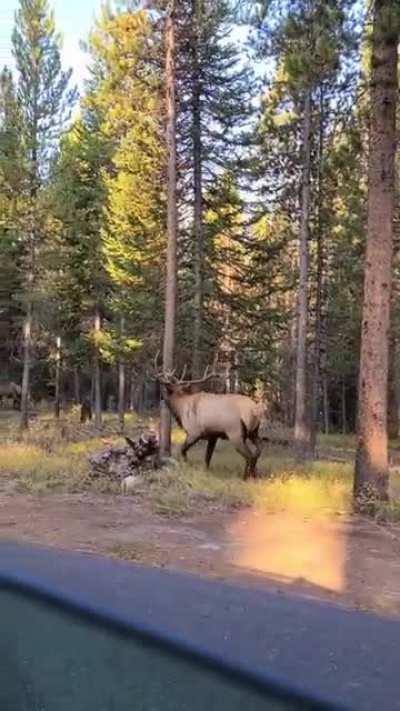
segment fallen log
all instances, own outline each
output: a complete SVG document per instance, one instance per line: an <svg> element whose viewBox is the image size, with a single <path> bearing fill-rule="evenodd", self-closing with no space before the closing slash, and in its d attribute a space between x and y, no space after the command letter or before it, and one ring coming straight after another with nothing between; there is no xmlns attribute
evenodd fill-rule
<svg viewBox="0 0 400 711"><path fill-rule="evenodd" d="M128 445L122 446L110 446L89 456L89 460L92 470L93 476L106 476L120 481L125 478L141 471L155 468L159 450L158 436L155 432L150 431L142 433L135 439L124 437Z"/></svg>

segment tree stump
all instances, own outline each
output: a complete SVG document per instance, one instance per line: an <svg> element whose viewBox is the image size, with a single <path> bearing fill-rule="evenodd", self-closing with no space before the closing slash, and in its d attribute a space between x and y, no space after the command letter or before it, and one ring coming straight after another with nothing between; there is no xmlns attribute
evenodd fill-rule
<svg viewBox="0 0 400 711"><path fill-rule="evenodd" d="M90 422L92 419L92 410L90 401L86 399L82 402L81 406L80 415L80 421L81 423L85 423L89 420Z"/></svg>

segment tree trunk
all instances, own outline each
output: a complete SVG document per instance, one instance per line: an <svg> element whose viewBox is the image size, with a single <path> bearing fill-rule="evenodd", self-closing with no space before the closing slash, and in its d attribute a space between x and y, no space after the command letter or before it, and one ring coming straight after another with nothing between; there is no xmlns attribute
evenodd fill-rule
<svg viewBox="0 0 400 711"><path fill-rule="evenodd" d="M201 17L201 0L192 0L193 40L192 115L193 164L194 168L194 276L195 280L194 287L194 310L193 333L192 377L199 377L201 368L201 352L203 309L203 207L202 184L202 146L201 123L201 88L199 72L199 60L198 56L200 39Z"/></svg>
<svg viewBox="0 0 400 711"><path fill-rule="evenodd" d="M26 314L23 329L23 370L21 394L21 411L20 426L21 430L26 430L29 426L29 407L30 385L31 351L32 323L32 304L30 295L29 294L26 310Z"/></svg>
<svg viewBox="0 0 400 711"><path fill-rule="evenodd" d="M175 339L176 305L177 291L177 213L176 160L176 79L175 56L175 22L176 0L171 0L166 18L165 37L166 58L165 63L166 97L167 121L166 135L168 158L168 186L167 209L167 256L166 279L165 314L163 350L163 368L168 371L173 369ZM169 456L171 452L171 417L164 400L161 404L160 421L160 456Z"/></svg>
<svg viewBox="0 0 400 711"><path fill-rule="evenodd" d="M286 408L285 416L288 427L293 428L295 420L296 394L295 382L296 368L297 336L297 309L292 308L290 327L288 335L288 356L286 380L288 385L287 387Z"/></svg>
<svg viewBox="0 0 400 711"><path fill-rule="evenodd" d="M95 340L94 359L94 367L93 371L94 383L94 400L95 422L95 426L100 429L102 425L102 410L101 387L101 374L99 353L98 340L101 330L101 318L99 308L96 306L94 321Z"/></svg>
<svg viewBox="0 0 400 711"><path fill-rule="evenodd" d="M399 402L398 395L397 364L397 341L396 336L393 332L393 323L392 326L392 332L390 336L389 347L389 360L388 383L388 436L390 440L397 439L399 432Z"/></svg>
<svg viewBox="0 0 400 711"><path fill-rule="evenodd" d="M129 400L129 408L131 412L135 412L135 396L136 386L135 377L136 373L132 368L130 375Z"/></svg>
<svg viewBox="0 0 400 711"><path fill-rule="evenodd" d="M239 357L238 353L235 349L234 354L234 363L233 384L233 393L238 394L240 390L240 378Z"/></svg>
<svg viewBox="0 0 400 711"><path fill-rule="evenodd" d="M358 447L355 466L354 489L355 509L374 513L377 501L388 500L388 482L387 400L388 384L388 337L390 325L390 304L392 268L396 133L396 108L398 85L398 63L397 48L399 37L399 24L398 13L392 0L375 0L373 26L370 91L371 95L368 208L368 221L362 323L358 413Z"/></svg>
<svg viewBox="0 0 400 711"><path fill-rule="evenodd" d="M31 223L27 241L28 254L27 269L27 298L26 311L23 328L23 370L21 394L21 410L20 429L25 430L29 428L30 379L32 340L33 306L32 298L36 272L35 253L36 255L37 200L39 185L38 142L38 110L36 100L31 107L32 111L32 119L31 130L28 142L30 151L29 188L32 210L30 217Z"/></svg>
<svg viewBox="0 0 400 711"><path fill-rule="evenodd" d="M342 413L341 417L342 423L342 433L344 436L347 432L347 418L346 395L346 385L345 380L343 377L342 383L341 406Z"/></svg>
<svg viewBox="0 0 400 711"><path fill-rule="evenodd" d="M319 428L320 414L321 378L321 353L322 331L322 308L323 286L324 253L323 236L322 213L322 165L324 141L324 97L323 88L321 85L320 93L319 130L318 163L317 190L318 188L317 213L317 273L316 296L315 334L314 353L314 364L312 398L311 428L310 439L311 451L315 452L317 433Z"/></svg>
<svg viewBox="0 0 400 711"><path fill-rule="evenodd" d="M125 431L124 430L125 424L125 365L121 357L119 362L118 375L118 409L119 423L121 432ZM125 322L124 317L121 317L120 326L121 336L121 340L124 335L125 326Z"/></svg>
<svg viewBox="0 0 400 711"><path fill-rule="evenodd" d="M61 384L61 339L58 335L56 341L55 367L55 397L54 410L55 418L59 419L60 415L61 404L60 400L61 388L60 386Z"/></svg>
<svg viewBox="0 0 400 711"><path fill-rule="evenodd" d="M307 346L308 312L309 240L310 190L311 131L311 93L307 90L304 103L302 146L303 155L301 195L301 214L299 244L299 274L298 307L297 349L296 372L296 393L295 416L294 448L297 456L301 458L307 458L313 455L309 419L307 411Z"/></svg>
<svg viewBox="0 0 400 711"><path fill-rule="evenodd" d="M75 404L78 405L80 404L80 380L79 369L76 365L74 368L74 396Z"/></svg>
<svg viewBox="0 0 400 711"><path fill-rule="evenodd" d="M92 410L94 410L95 398L95 377L93 372L92 371L91 380L90 399L91 406Z"/></svg>
<svg viewBox="0 0 400 711"><path fill-rule="evenodd" d="M227 353L226 356L227 361L225 369L224 379L225 383L224 392L228 394L231 392L231 370L230 353Z"/></svg>
<svg viewBox="0 0 400 711"><path fill-rule="evenodd" d="M323 403L324 425L324 433L329 434L330 427L329 408L329 403L328 382L327 377L325 371L322 378L323 386Z"/></svg>

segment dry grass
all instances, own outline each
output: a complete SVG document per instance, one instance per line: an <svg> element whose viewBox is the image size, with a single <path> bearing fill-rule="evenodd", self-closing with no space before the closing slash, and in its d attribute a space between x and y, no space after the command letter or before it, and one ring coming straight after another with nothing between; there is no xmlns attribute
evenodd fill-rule
<svg viewBox="0 0 400 711"><path fill-rule="evenodd" d="M179 463L173 467L146 475L135 494L149 502L154 511L160 514L174 516L206 509L213 510L253 506L268 512L295 511L305 515L320 513L336 514L351 511L352 464L323 461L298 465L287 450L266 446L259 464L260 480L243 482L243 461L228 443L220 442L213 460L212 471L206 472L203 465L204 446L194 447L189 454L190 464ZM108 416L101 434L92 425L81 427L76 424L78 414L74 413L57 426L47 413L39 416L28 434L20 440L15 425L15 416L0 418L0 476L15 481L16 490L36 494L56 492L74 493L88 490L99 493L119 493L118 483L105 478L91 478L87 455L109 444L122 442L115 416ZM338 440L333 434L323 439L323 444L348 448L355 445L351 436ZM396 495L384 513L392 519L400 520L400 500ZM178 429L172 434L175 447L182 441L182 432ZM130 416L127 427L133 429L139 423Z"/></svg>
<svg viewBox="0 0 400 711"><path fill-rule="evenodd" d="M139 539L137 540L132 540L126 543L120 542L113 544L109 550L109 553L119 559L138 562L147 561L153 556L158 556L160 551L159 547L153 544L152 544Z"/></svg>
<svg viewBox="0 0 400 711"><path fill-rule="evenodd" d="M220 508L225 509L252 506L267 512L296 511L306 514L321 513L343 513L350 510L351 494L351 468L347 465L320 462L308 465L307 469L297 466L292 459L276 457L262 460L260 472L263 476L259 480L244 482L240 476L237 457L226 446L221 451L218 462L212 472L205 471L203 467L195 464L185 466L180 465L157 475L150 484L149 492L152 503L157 512L167 515L173 515L198 511L199 507Z"/></svg>
<svg viewBox="0 0 400 711"><path fill-rule="evenodd" d="M115 422L107 423L101 434L91 425L80 428L74 422L73 416L58 423L45 412L32 425L29 431L21 437L18 432L15 414L8 418L2 417L0 421L0 477L14 478L17 490L36 494L49 493L53 491L71 493L91 489L101 492L115 492L119 487L107 479L91 479L87 456L92 452L102 448L111 442L116 443L122 442L116 431L114 433ZM64 436L68 427L72 436L75 430L81 437L71 437L79 441L68 441Z"/></svg>
<svg viewBox="0 0 400 711"><path fill-rule="evenodd" d="M16 480L18 490L36 494L54 491L66 491L71 492L80 491L89 485L89 473L86 461L81 455L72 455L67 451L44 452L41 448L30 444L12 442L4 444L0 447L0 476L9 476Z"/></svg>

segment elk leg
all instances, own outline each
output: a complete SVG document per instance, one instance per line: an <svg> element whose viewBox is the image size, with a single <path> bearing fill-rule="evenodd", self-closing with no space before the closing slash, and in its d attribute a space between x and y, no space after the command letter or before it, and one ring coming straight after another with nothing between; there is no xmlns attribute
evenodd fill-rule
<svg viewBox="0 0 400 711"><path fill-rule="evenodd" d="M255 450L255 454L253 457L251 464L251 474L253 478L257 478L258 476L256 468L257 462L261 454L261 440L259 439L258 432L259 428L258 428L251 433L250 433L248 438L251 442Z"/></svg>
<svg viewBox="0 0 400 711"><path fill-rule="evenodd" d="M186 463L187 460L187 454L188 450L198 442L201 438L201 436L197 435L191 435L187 434L186 439L184 443L181 448L181 455Z"/></svg>
<svg viewBox="0 0 400 711"><path fill-rule="evenodd" d="M250 462L250 467L249 476L251 476L255 479L259 478L258 477L258 474L256 466L257 466L258 456L254 456L256 457L253 457L251 463Z"/></svg>
<svg viewBox="0 0 400 711"><path fill-rule="evenodd" d="M252 455L251 459L248 464L247 475L246 479L247 478L251 477L257 480L258 476L258 475L256 467L259 455L257 453L256 455Z"/></svg>
<svg viewBox="0 0 400 711"><path fill-rule="evenodd" d="M207 470L210 466L210 462L218 439L217 437L210 437L207 442L207 446L205 460Z"/></svg>
<svg viewBox="0 0 400 711"><path fill-rule="evenodd" d="M252 465L254 458L254 456L250 449L244 440L240 439L242 440L237 440L233 441L235 448L244 458L246 462L244 473L244 480L247 480L252 472Z"/></svg>

